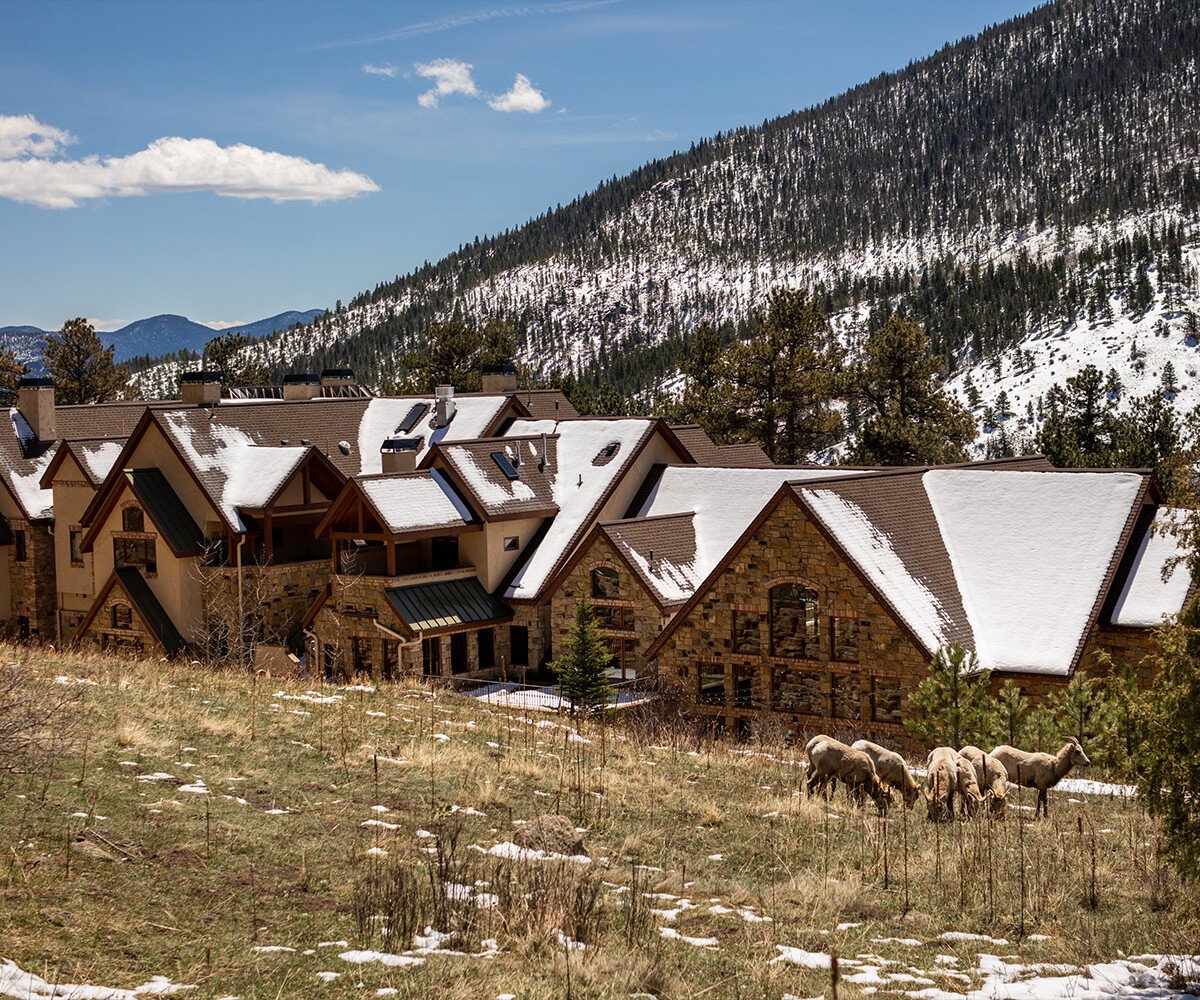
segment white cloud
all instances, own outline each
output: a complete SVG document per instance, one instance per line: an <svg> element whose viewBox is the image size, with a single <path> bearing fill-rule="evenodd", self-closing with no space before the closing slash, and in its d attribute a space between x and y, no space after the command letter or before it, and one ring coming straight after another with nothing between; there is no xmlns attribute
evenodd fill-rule
<svg viewBox="0 0 1200 1000"><path fill-rule="evenodd" d="M440 97L458 93L470 96L478 96L478 90L471 74L472 64L448 58L440 58L427 63L415 63L415 72L420 76L435 81L435 87L419 95L418 102L422 107L429 108L437 107Z"/></svg>
<svg viewBox="0 0 1200 1000"><path fill-rule="evenodd" d="M528 77L523 74L517 73L513 86L508 91L489 100L488 105L494 110L502 112L515 112L540 113L552 103L538 90L534 87Z"/></svg>
<svg viewBox="0 0 1200 1000"><path fill-rule="evenodd" d="M49 158L73 137L64 131L40 124L28 116L0 116L0 197L48 208L71 208L89 199L134 196L168 192L211 191L223 197L318 202L348 198L380 189L371 178L351 170L335 170L309 160L241 144L224 147L207 138L166 137L156 140L145 149L126 156L107 157L89 156L78 160Z"/></svg>
<svg viewBox="0 0 1200 1000"><path fill-rule="evenodd" d="M367 74L395 78L398 73L398 67L391 64L379 64L365 63L362 67L362 71Z"/></svg>
<svg viewBox="0 0 1200 1000"><path fill-rule="evenodd" d="M234 327L241 327L247 325L248 321L242 320L233 321L218 320L214 321L198 321L202 325L206 326L217 331L228 329Z"/></svg>
<svg viewBox="0 0 1200 1000"><path fill-rule="evenodd" d="M63 147L78 141L67 131L41 123L32 115L0 115L0 161L22 156L47 157L59 153Z"/></svg>

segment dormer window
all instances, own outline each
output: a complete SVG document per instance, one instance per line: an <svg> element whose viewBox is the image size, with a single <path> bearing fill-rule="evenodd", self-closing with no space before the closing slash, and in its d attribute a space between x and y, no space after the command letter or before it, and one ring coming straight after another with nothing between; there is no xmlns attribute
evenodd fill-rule
<svg viewBox="0 0 1200 1000"><path fill-rule="evenodd" d="M592 465L597 467L606 465L613 460L620 450L621 443L615 440L606 444L596 455L592 461Z"/></svg>
<svg viewBox="0 0 1200 1000"><path fill-rule="evenodd" d="M122 530L128 532L141 532L145 530L144 512L139 507L127 507L122 512Z"/></svg>
<svg viewBox="0 0 1200 1000"><path fill-rule="evenodd" d="M132 611L129 605L122 603L115 603L112 608L112 625L114 629L130 630L132 627Z"/></svg>

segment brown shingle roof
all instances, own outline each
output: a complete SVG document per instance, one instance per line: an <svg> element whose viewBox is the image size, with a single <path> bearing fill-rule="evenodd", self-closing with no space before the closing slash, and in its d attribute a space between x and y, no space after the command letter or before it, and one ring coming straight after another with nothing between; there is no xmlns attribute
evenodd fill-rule
<svg viewBox="0 0 1200 1000"><path fill-rule="evenodd" d="M688 450L696 464L716 468L742 468L767 467L772 465L771 459L759 445L752 443L717 445L701 426L694 424L671 425L671 429Z"/></svg>
<svg viewBox="0 0 1200 1000"><path fill-rule="evenodd" d="M536 390L520 390L514 394L516 398L530 413L532 419L554 419L561 420L578 418L580 414L563 393L557 389L540 389Z"/></svg>
<svg viewBox="0 0 1200 1000"><path fill-rule="evenodd" d="M553 494L554 480L558 470L558 435L545 435L546 453L543 460L541 435L464 442L438 445L433 462L440 462L488 520L522 517L551 516L559 510ZM494 454L501 454L518 476L512 480L494 458Z"/></svg>
<svg viewBox="0 0 1200 1000"><path fill-rule="evenodd" d="M693 514L688 513L622 520L601 524L601 531L631 566L643 584L662 606L683 603L677 595L682 591L691 592L697 582L692 571L696 561L697 545Z"/></svg>

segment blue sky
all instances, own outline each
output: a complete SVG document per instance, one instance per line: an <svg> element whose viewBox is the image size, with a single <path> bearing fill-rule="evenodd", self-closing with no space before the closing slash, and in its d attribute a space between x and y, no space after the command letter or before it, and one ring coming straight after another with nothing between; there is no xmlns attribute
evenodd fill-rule
<svg viewBox="0 0 1200 1000"><path fill-rule="evenodd" d="M0 51L0 323L56 328L71 315L91 316L106 327L168 311L214 325L253 320L286 309L327 307L481 235L502 230L695 139L802 108L1036 5L1028 0L800 2L590 2L202 4L13 3L5 3Z"/></svg>

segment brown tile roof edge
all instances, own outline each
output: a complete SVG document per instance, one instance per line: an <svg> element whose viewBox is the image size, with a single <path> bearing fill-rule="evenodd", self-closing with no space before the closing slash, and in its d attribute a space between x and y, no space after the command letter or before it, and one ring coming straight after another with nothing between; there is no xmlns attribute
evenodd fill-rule
<svg viewBox="0 0 1200 1000"><path fill-rule="evenodd" d="M597 526L624 561L642 581L643 586L661 608L682 604L687 598L671 599L661 592L655 579L645 572L640 565L625 557L625 547L650 561L648 553L655 552L668 557L678 565L683 565L690 556L693 566L696 555L696 542L694 526L694 511L640 518L624 519L602 523ZM579 556L583 553L585 546L581 546Z"/></svg>

